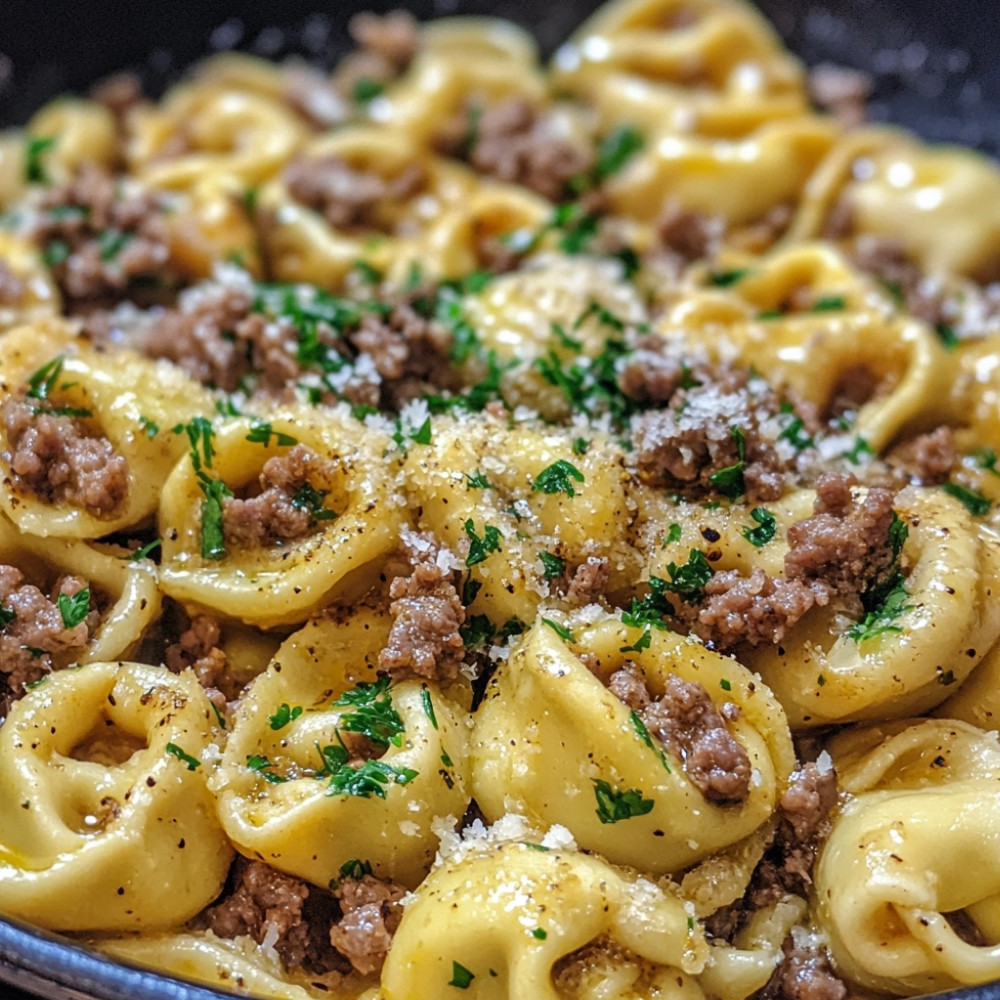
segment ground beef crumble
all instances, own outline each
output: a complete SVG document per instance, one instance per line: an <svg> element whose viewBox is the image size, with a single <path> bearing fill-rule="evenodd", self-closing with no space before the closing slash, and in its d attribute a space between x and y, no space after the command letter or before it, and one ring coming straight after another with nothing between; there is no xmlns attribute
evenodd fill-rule
<svg viewBox="0 0 1000 1000"><path fill-rule="evenodd" d="M810 96L820 108L831 113L845 129L858 128L867 121L867 102L873 90L874 82L869 73L828 63L821 63L810 70L808 79Z"/></svg>
<svg viewBox="0 0 1000 1000"><path fill-rule="evenodd" d="M365 975L380 969L402 914L398 902L406 892L401 886L366 874L358 878L342 878L332 893L257 861L236 857L221 897L191 922L194 929L208 929L224 939L248 935L259 944L270 941L286 969L322 977L327 986L334 986L353 969Z"/></svg>
<svg viewBox="0 0 1000 1000"><path fill-rule="evenodd" d="M99 518L111 515L127 496L129 482L128 460L116 452L107 437L93 432L89 418L59 415L29 404L26 400L8 396L0 406L0 414L11 450L3 456L9 461L15 488L33 494L44 503L65 503L83 508Z"/></svg>
<svg viewBox="0 0 1000 1000"><path fill-rule="evenodd" d="M572 570L566 570L561 581L565 586L565 598L568 604L575 607L581 607L595 602L606 593L610 576L610 567L607 559L591 556Z"/></svg>
<svg viewBox="0 0 1000 1000"><path fill-rule="evenodd" d="M442 154L464 158L479 173L528 188L552 202L564 199L570 179L583 175L592 166L593 152L554 135L549 121L529 102L521 97L512 97L484 107L471 98L457 116L442 127L435 139L435 146Z"/></svg>
<svg viewBox="0 0 1000 1000"><path fill-rule="evenodd" d="M42 250L61 290L70 302L70 308L83 308L118 299L132 291L136 279L156 276L158 282L175 283L178 276L170 274L170 236L166 219L167 202L164 196L156 192L126 189L115 179L96 166L84 164L67 184L46 190L41 196L37 213L29 223L28 234Z"/></svg>
<svg viewBox="0 0 1000 1000"><path fill-rule="evenodd" d="M26 582L22 573L11 565L0 565L0 608L7 622L0 630L0 674L2 698L0 704L5 714L11 702L22 696L26 685L35 682L56 666L65 666L74 656L82 651L99 624L100 617L92 594L90 611L82 621L71 629L66 629L58 601L60 593L71 597L87 587L86 581L73 576L65 576L58 580L47 597L38 587Z"/></svg>
<svg viewBox="0 0 1000 1000"><path fill-rule="evenodd" d="M887 463L903 482L925 486L939 485L947 481L958 456L953 429L942 425L931 432L919 435L899 445L890 452L886 459Z"/></svg>
<svg viewBox="0 0 1000 1000"><path fill-rule="evenodd" d="M783 493L788 462L782 460L774 444L761 434L761 424L779 412L779 402L770 390L750 391L748 374L730 368L702 369L694 376L665 356L654 362L657 353L644 345L623 369L619 381L623 392L640 402L660 404L661 408L649 410L633 418L632 431L634 455L641 479L652 485L688 490L700 495L719 492L717 473L742 463L742 474L747 502L754 503L778 499Z"/></svg>
<svg viewBox="0 0 1000 1000"><path fill-rule="evenodd" d="M403 543L413 568L410 577L395 577L390 584L392 624L386 647L379 654L380 670L388 673L396 680L411 676L449 680L456 676L464 655L464 642L459 631L465 620L465 612L457 588L459 576L455 568L458 564L453 555L439 545L432 535L404 532Z"/></svg>
<svg viewBox="0 0 1000 1000"><path fill-rule="evenodd" d="M608 687L625 705L635 711L652 736L681 761L690 780L708 801L718 804L732 804L744 801L749 794L751 767L747 753L730 732L725 723L738 717L739 708L729 702L718 711L704 687L697 682L687 682L672 674L668 676L663 696L654 700L637 668L630 663L610 676Z"/></svg>
<svg viewBox="0 0 1000 1000"><path fill-rule="evenodd" d="M374 171L356 170L337 156L317 157L299 157L284 170L284 180L292 197L301 204L321 214L334 229L352 233L371 231L387 231L385 207L387 202L403 202L420 192L426 184L426 173L419 164L411 164L389 180Z"/></svg>
<svg viewBox="0 0 1000 1000"><path fill-rule="evenodd" d="M332 462L321 458L304 445L296 444L284 455L272 457L265 462L259 480L260 492L247 498L233 497L222 500L223 530L227 546L241 547L280 544L297 540L312 532L320 523L312 506L296 501L297 492L312 481L331 479L338 470Z"/></svg>
<svg viewBox="0 0 1000 1000"><path fill-rule="evenodd" d="M211 701L220 712L225 713L228 704L239 697L243 684L232 674L226 653L221 647L221 631L218 621L210 615L196 615L191 618L187 628L182 631L177 640L166 647L164 655L164 663L172 672L179 673L191 667Z"/></svg>
<svg viewBox="0 0 1000 1000"><path fill-rule="evenodd" d="M790 937L784 944L782 959L768 983L758 994L758 1000L845 1000L848 994L847 987L833 969L826 951L813 946L798 946Z"/></svg>
<svg viewBox="0 0 1000 1000"><path fill-rule="evenodd" d="M354 98L357 85L363 81L381 84L388 83L402 73L409 65L419 49L419 26L412 14L404 10L394 10L382 16L366 11L353 15L348 22L348 29L353 39L360 47L357 51L350 53L338 64L334 78L339 92L349 99Z"/></svg>
<svg viewBox="0 0 1000 1000"><path fill-rule="evenodd" d="M853 497L854 476L826 472L817 478L813 515L790 526L788 533L789 550L784 558L784 577L771 578L756 566L748 577L732 570L715 573L704 587L704 598L698 607L687 613L691 630L713 648L730 649L742 642L751 645L780 642L785 635L813 606L824 606L837 599L845 613L856 615L861 611L860 596L887 571L893 557L888 534L893 520L893 492L883 487L871 487L860 500Z"/></svg>

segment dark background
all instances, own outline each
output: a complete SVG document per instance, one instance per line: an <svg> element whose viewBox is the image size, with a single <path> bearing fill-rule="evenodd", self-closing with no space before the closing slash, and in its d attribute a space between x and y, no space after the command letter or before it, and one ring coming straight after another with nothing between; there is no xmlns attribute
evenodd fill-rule
<svg viewBox="0 0 1000 1000"><path fill-rule="evenodd" d="M313 0L288 0L269 4L214 0L196 0L183 5L173 0L127 4L57 3L46 0L0 0L0 125L21 122L45 99L64 90L81 90L96 79L122 67L139 68L154 94L179 74L182 67L214 49L236 47L275 58L297 51L328 65L347 47L345 21L357 2L318 4ZM828 60L874 72L878 82L872 117L909 124L931 140L960 142L1000 154L1000 4L990 0L758 0L795 50L810 62ZM406 5L422 18L460 11L499 14L533 26L549 52L597 4L597 0L460 0L384 0L359 5L379 9Z"/></svg>
<svg viewBox="0 0 1000 1000"><path fill-rule="evenodd" d="M235 47L273 58L297 52L328 66L347 48L346 21L350 12L365 7L382 11L402 4L389 2L319 4L292 0L268 4L212 0L140 2L127 5L87 2L65 3L48 0L0 0L0 126L22 122L45 100L65 90L84 91L90 83L120 68L137 69L154 94L177 78L185 65L214 50ZM1000 4L988 0L874 0L759 0L759 5L798 53L811 63L827 60L869 71L877 78L871 117L910 125L930 140L960 142L1000 155ZM534 27L548 53L598 4L598 0L415 0L405 5L421 18L458 12L499 14ZM35 951L38 972L63 963L44 944ZM27 995L0 981L0 1000L27 1000ZM155 988L150 993L133 981L129 1000L168 995ZM48 995L64 998L89 996L91 989L61 988ZM23 948L21 941L10 943L12 952ZM93 990L111 996L110 986Z"/></svg>

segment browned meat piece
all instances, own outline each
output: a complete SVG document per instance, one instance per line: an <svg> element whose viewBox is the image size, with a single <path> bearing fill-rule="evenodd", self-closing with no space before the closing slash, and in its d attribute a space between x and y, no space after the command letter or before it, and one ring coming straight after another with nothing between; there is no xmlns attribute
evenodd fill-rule
<svg viewBox="0 0 1000 1000"><path fill-rule="evenodd" d="M412 14L401 8L381 16L367 11L354 14L348 22L348 29L354 41L368 52L377 56L396 72L405 69L413 58L419 46L419 27Z"/></svg>
<svg viewBox="0 0 1000 1000"><path fill-rule="evenodd" d="M376 972L382 967L394 934L402 918L402 909L398 903L407 890L391 882L381 880L366 874L360 879L344 878L335 893L339 898L343 916L330 930L330 939L335 949L349 959L355 970L362 974Z"/></svg>
<svg viewBox="0 0 1000 1000"><path fill-rule="evenodd" d="M465 620L465 611L456 588L456 572L450 568L446 553L429 534L416 535L406 534L403 541L414 570L410 577L397 577L390 583L391 611L393 622L386 648L379 653L380 670L391 674L395 680L410 676L449 680L455 677L464 655L464 643L459 631Z"/></svg>
<svg viewBox="0 0 1000 1000"><path fill-rule="evenodd" d="M418 164L412 164L389 181L376 172L355 170L336 155L319 158L299 157L284 170L284 179L290 194L295 200L322 215L333 228L349 232L369 230L385 230L383 216L386 202L404 202L420 191L426 183L425 173Z"/></svg>
<svg viewBox="0 0 1000 1000"><path fill-rule="evenodd" d="M145 101L142 82L139 76L134 72L124 71L112 75L98 82L90 91L91 98L109 109L122 128L130 112Z"/></svg>
<svg viewBox="0 0 1000 1000"><path fill-rule="evenodd" d="M885 572L893 558L889 543L889 530L893 520L893 492L882 487L871 487L860 503L854 501L851 492L853 477L830 473L818 477L814 515L791 526L787 532L790 549L785 558L785 575L788 580L801 580L808 583L816 594L817 603L825 604L835 596L843 598L860 595Z"/></svg>
<svg viewBox="0 0 1000 1000"><path fill-rule="evenodd" d="M58 285L71 304L89 304L122 297L131 291L135 279L156 276L158 281L175 284L178 277L170 272L170 237L166 215L168 208L165 197L156 192L128 189L93 164L84 164L68 184L45 191L41 197L38 214L29 225L28 234L43 251Z"/></svg>
<svg viewBox="0 0 1000 1000"><path fill-rule="evenodd" d="M772 579L759 567L755 567L747 578L732 570L717 572L704 586L705 599L698 611L691 630L714 648L729 649L742 641L754 646L767 642L777 643L816 602L816 595L810 586L800 581L791 581L781 578Z"/></svg>
<svg viewBox="0 0 1000 1000"><path fill-rule="evenodd" d="M552 201L558 201L565 197L568 182L589 170L593 159L592 152L555 136L546 121L528 101L521 97L512 97L483 108L471 100L455 120L445 125L434 141L441 153L466 159L477 172L525 187Z"/></svg>
<svg viewBox="0 0 1000 1000"><path fill-rule="evenodd" d="M822 109L831 113L847 129L859 128L867 119L867 102L873 90L873 80L869 73L828 63L823 63L812 68L809 74L809 90L812 100Z"/></svg>
<svg viewBox="0 0 1000 1000"><path fill-rule="evenodd" d="M53 667L53 657L59 666L65 666L75 654L81 652L99 623L100 616L91 597L91 610L79 624L67 630L58 602L60 593L71 597L87 587L87 582L69 575L58 581L50 598L34 585L26 583L21 572L10 565L0 565L0 619L5 623L0 630L0 674L3 682L0 686L3 696L0 705L7 706L24 693L24 686L38 680Z"/></svg>
<svg viewBox="0 0 1000 1000"><path fill-rule="evenodd" d="M655 234L660 246L684 264L712 258L717 254L725 235L726 223L722 216L708 216L683 209L678 202L670 199L664 207L655 223Z"/></svg>
<svg viewBox="0 0 1000 1000"><path fill-rule="evenodd" d="M165 664L172 672L179 673L190 667L194 670L199 682L206 690L210 699L220 711L225 711L227 702L237 699L243 685L232 675L225 651L220 646L221 635L218 621L209 615L195 615L179 637L178 641L167 646L165 653Z"/></svg>
<svg viewBox="0 0 1000 1000"><path fill-rule="evenodd" d="M825 837L830 830L829 815L836 802L838 793L836 774L832 768L821 770L817 764L811 762L804 765L790 776L788 787L779 802L779 813L783 825L782 838L786 843L802 843L817 837Z"/></svg>
<svg viewBox="0 0 1000 1000"><path fill-rule="evenodd" d="M619 376L619 386L625 395L646 407L662 407L667 405L684 380L685 366L681 360L663 353L665 345L661 338L650 336L643 339L630 355Z"/></svg>
<svg viewBox="0 0 1000 1000"><path fill-rule="evenodd" d="M7 397L0 408L0 412L11 448L5 457L9 460L16 489L33 494L45 503L65 503L83 508L99 517L111 515L127 495L129 471L127 460L116 452L107 437L90 431L87 418L54 415L32 406L22 399Z"/></svg>
<svg viewBox="0 0 1000 1000"><path fill-rule="evenodd" d="M297 491L318 476L325 478L336 472L331 463L322 459L304 445L297 444L286 454L268 459L259 478L261 493L244 499L235 497L223 500L223 529L227 545L240 546L265 545L294 541L310 533L316 526L316 512L310 504L295 500Z"/></svg>
<svg viewBox="0 0 1000 1000"><path fill-rule="evenodd" d="M687 682L673 674L669 675L662 698L652 700L644 683L634 666L629 664L609 678L609 689L639 716L651 735L682 762L689 779L708 801L720 804L743 802L749 793L751 766L745 750L733 737L704 687L697 682ZM729 705L729 715L737 714L738 708Z"/></svg>
<svg viewBox="0 0 1000 1000"><path fill-rule="evenodd" d="M347 117L347 108L343 99L326 75L315 68L304 63L288 65L284 73L282 88L282 97L315 130L322 131L344 123Z"/></svg>
<svg viewBox="0 0 1000 1000"><path fill-rule="evenodd" d="M767 984L760 992L760 1000L845 1000L848 993L847 986L832 969L827 952L815 947L796 946L790 938L785 944L783 959Z"/></svg>
<svg viewBox="0 0 1000 1000"><path fill-rule="evenodd" d="M16 306L21 303L26 290L26 286L23 280L17 276L5 261L0 260L0 305Z"/></svg>
<svg viewBox="0 0 1000 1000"><path fill-rule="evenodd" d="M898 446L886 458L891 468L902 477L905 482L926 486L939 485L948 479L957 457L953 431L947 426L943 425L929 433L920 435Z"/></svg>
<svg viewBox="0 0 1000 1000"><path fill-rule="evenodd" d="M720 369L713 377L701 372L696 384L678 390L670 397L670 408L647 411L633 421L633 442L635 458L641 478L652 485L691 489L701 493L724 491L717 475L740 464L747 502L775 500L783 493L785 466L773 445L760 435L760 422L778 411L778 400L769 393L753 396L746 387L746 375ZM650 392L660 388L651 383L637 391ZM629 380L635 389L640 383L633 377Z"/></svg>
<svg viewBox="0 0 1000 1000"><path fill-rule="evenodd" d="M595 602L606 593L610 574L608 560L597 557L589 557L586 561L576 567L572 574L568 574L568 585L566 591L566 601L571 605L580 607Z"/></svg>
<svg viewBox="0 0 1000 1000"><path fill-rule="evenodd" d="M859 269L876 277L899 296L908 312L932 326L947 322L949 311L948 299L937 282L927 280L917 264L907 256L902 246L893 240L864 234L857 239L853 252L853 262ZM849 205L841 211L850 212Z"/></svg>
<svg viewBox="0 0 1000 1000"><path fill-rule="evenodd" d="M223 895L192 922L196 928L212 930L218 937L227 938L248 935L259 944L269 939L286 968L290 970L303 969L312 974L347 973L351 965L331 946L328 931L338 916L338 907L332 895L297 878L285 874L261 862L236 857Z"/></svg>

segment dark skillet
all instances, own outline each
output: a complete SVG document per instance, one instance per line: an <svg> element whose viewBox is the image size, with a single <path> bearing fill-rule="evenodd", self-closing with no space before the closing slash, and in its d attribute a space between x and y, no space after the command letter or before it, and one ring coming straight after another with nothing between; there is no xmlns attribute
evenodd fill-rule
<svg viewBox="0 0 1000 1000"><path fill-rule="evenodd" d="M216 49L235 47L273 58L299 52L329 66L347 46L346 19L353 10L408 6L420 19L457 12L498 14L534 29L549 52L597 4L599 0L413 0L409 3L343 0L322 11L315 3L286 0L278 6L221 0L198 0L197 4L149 3L127 6L89 2L57 3L50 0L2 0L0 44L0 125L23 122L43 101L65 90L82 91L97 79L121 68L138 69L150 91L156 94L179 75L184 66ZM945 7L937 0L829 0L815 5L799 0L759 0L758 4L798 53L811 63L830 61L870 71L877 80L871 117L907 125L931 140L974 145L995 156L1000 155L1000 62L995 57L1000 11L990 0L953 0ZM0 1000L29 1000L30 994L60 1000L218 1000L223 994L101 959L54 936L0 919ZM1000 983L950 994L957 1000L1000 1000Z"/></svg>

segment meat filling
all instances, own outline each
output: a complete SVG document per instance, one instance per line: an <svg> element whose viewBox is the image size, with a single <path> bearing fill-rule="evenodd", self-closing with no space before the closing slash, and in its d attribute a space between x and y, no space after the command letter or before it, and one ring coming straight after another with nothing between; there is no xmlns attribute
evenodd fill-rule
<svg viewBox="0 0 1000 1000"><path fill-rule="evenodd" d="M668 676L663 697L653 699L635 665L628 664L610 676L608 687L625 705L635 711L651 735L676 757L683 761L685 771L691 781L708 801L718 804L732 804L744 801L749 794L751 767L747 753L731 734L725 723L738 717L739 708L730 702L717 711L704 686L695 682L687 682L672 674Z"/></svg>

